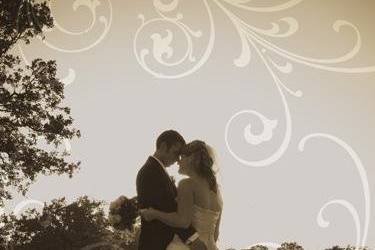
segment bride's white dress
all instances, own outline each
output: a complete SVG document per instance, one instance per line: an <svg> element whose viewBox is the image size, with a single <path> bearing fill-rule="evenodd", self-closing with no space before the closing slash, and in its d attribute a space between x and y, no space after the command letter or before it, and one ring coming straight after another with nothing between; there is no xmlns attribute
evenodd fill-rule
<svg viewBox="0 0 375 250"><path fill-rule="evenodd" d="M193 213L192 224L199 234L199 239L204 242L208 250L218 250L214 239L214 235L217 222L219 218L220 213L218 212L207 209L194 205L193 209ZM166 250L189 250L189 247L183 243L179 237L175 235L171 243L168 245Z"/></svg>

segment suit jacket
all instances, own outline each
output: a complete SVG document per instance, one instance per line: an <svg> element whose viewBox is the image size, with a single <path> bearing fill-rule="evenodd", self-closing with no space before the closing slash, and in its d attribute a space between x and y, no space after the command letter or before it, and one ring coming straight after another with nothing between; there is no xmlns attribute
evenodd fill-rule
<svg viewBox="0 0 375 250"><path fill-rule="evenodd" d="M171 180L167 173L162 169L163 167L153 157L149 157L138 173L136 183L139 206L142 209L152 207L164 212L177 212L177 203L175 199L177 195L177 190L175 185ZM165 250L168 245L172 240L176 233L184 242L196 232L194 228L191 225L188 229L171 227L157 220L150 221L148 222L142 219L141 222L141 230L139 238L138 249L141 250Z"/></svg>

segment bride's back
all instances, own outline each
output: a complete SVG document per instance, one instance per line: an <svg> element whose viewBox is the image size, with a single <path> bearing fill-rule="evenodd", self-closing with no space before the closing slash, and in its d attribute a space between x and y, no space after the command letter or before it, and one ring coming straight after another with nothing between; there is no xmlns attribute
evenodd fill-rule
<svg viewBox="0 0 375 250"><path fill-rule="evenodd" d="M217 224L219 220L222 208L222 200L219 191L215 192L210 189L208 183L204 180L193 180L194 192L193 190L194 204L193 213L192 224L199 234L200 239L206 244L208 250L218 250L215 241L215 235Z"/></svg>
<svg viewBox="0 0 375 250"><path fill-rule="evenodd" d="M194 185L193 184L194 189L193 191L194 197L194 203L195 205L208 210L220 212L222 209L222 198L218 188L216 193L210 189L209 184L203 179L191 179Z"/></svg>

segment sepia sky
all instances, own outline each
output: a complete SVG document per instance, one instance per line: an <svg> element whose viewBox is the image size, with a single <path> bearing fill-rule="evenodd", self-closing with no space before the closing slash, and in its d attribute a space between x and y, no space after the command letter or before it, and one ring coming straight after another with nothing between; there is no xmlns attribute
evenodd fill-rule
<svg viewBox="0 0 375 250"><path fill-rule="evenodd" d="M375 36L373 31L375 2L371 0L242 1L238 0L162 1L99 0L95 1L51 1L57 28L47 32L45 42L36 39L29 45L15 48L14 53L22 54L26 63L37 57L57 60L59 76L66 81L66 102L71 107L76 127L82 131L82 138L71 142L72 159L82 161L81 170L71 179L64 176L39 177L26 195L30 199L45 201L64 196L71 200L83 195L109 202L120 195L135 196L135 174L154 150L155 138L164 130L172 128L179 131L187 141L202 139L216 150L220 181L224 197L224 208L219 246L241 249L258 242L273 242L296 241L308 249L323 249L333 245L355 244L357 239L369 246L375 246L375 130ZM359 215L359 231L357 231L350 207L341 205L335 200L346 200ZM9 212L27 198L17 195L6 205ZM321 227L317 220L320 209L334 201L322 211L323 218L330 222L328 228ZM306 142L303 152L299 150L299 144ZM168 171L176 176L176 166Z"/></svg>

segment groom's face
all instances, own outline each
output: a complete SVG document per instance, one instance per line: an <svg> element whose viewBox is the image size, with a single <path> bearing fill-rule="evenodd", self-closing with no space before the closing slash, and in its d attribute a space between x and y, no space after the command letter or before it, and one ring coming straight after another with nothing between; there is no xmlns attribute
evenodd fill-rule
<svg viewBox="0 0 375 250"><path fill-rule="evenodd" d="M175 143L177 144L172 144L166 152L166 165L169 166L173 165L179 158L181 151L182 147L183 147L181 143Z"/></svg>

